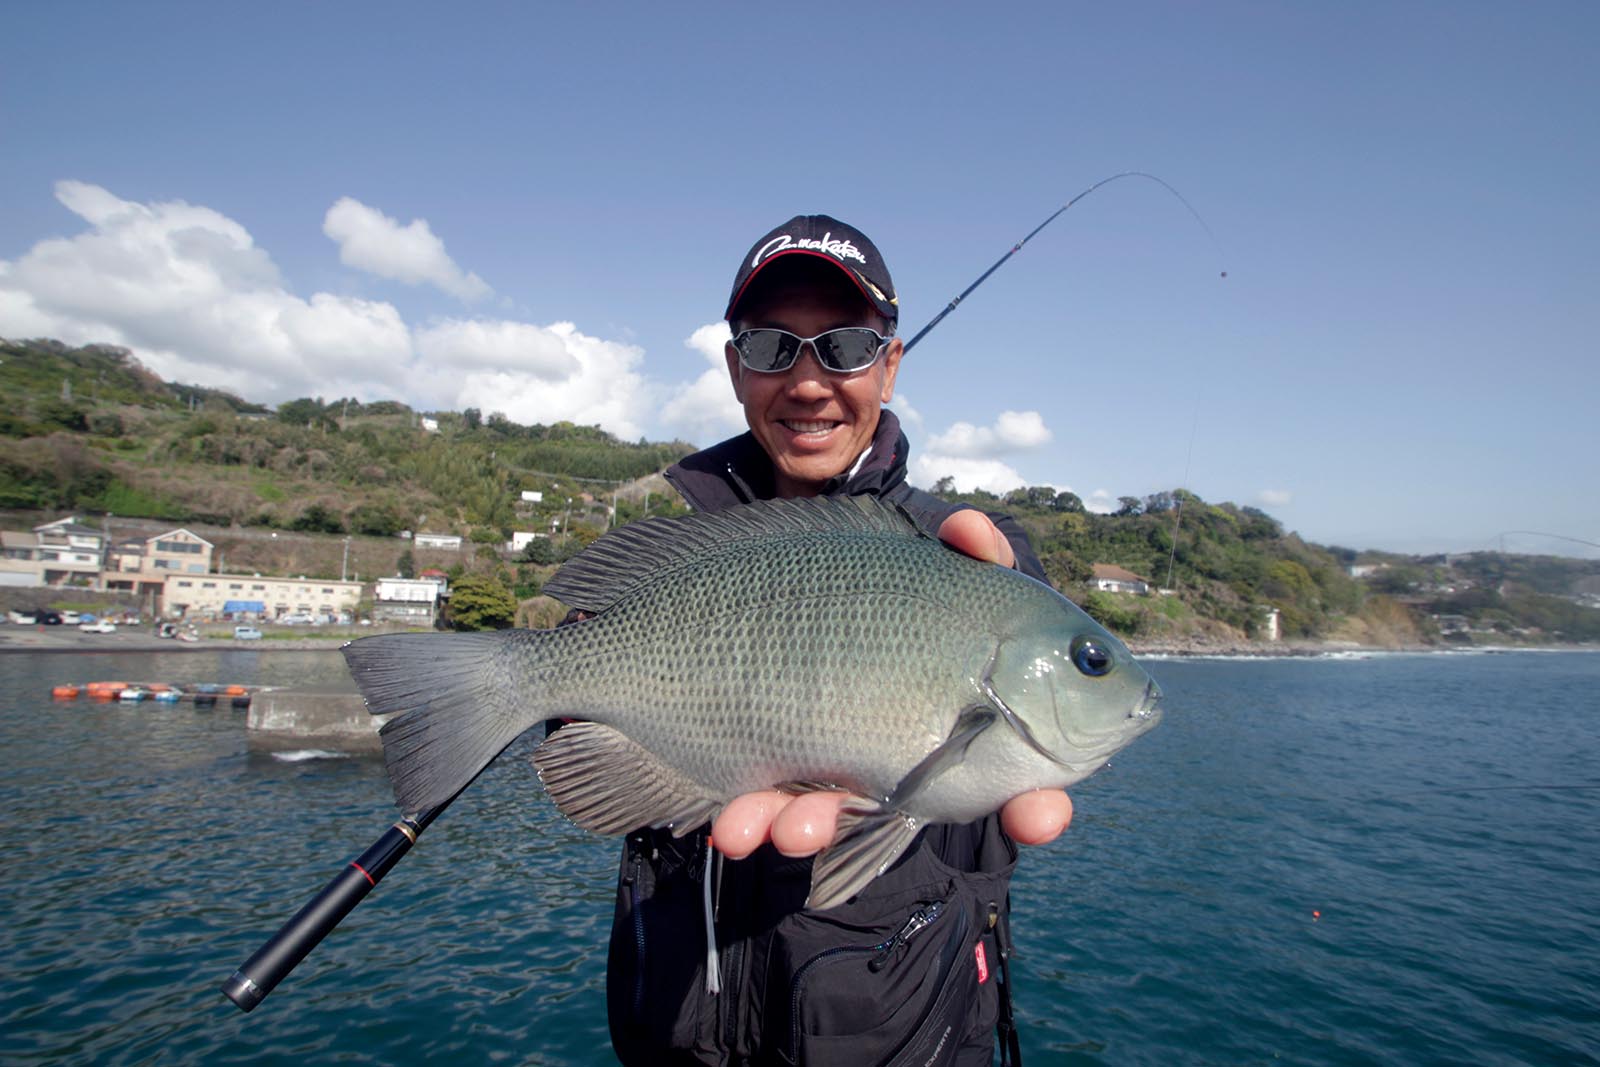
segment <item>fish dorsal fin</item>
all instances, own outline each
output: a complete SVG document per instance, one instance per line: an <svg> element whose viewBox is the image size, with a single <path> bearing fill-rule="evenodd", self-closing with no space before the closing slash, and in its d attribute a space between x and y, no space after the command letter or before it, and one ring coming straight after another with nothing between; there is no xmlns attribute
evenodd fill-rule
<svg viewBox="0 0 1600 1067"><path fill-rule="evenodd" d="M704 556L708 551L737 542L787 534L846 532L896 534L908 537L932 537L903 507L868 496L774 499L675 518L659 518L630 523L608 533L562 567L542 590L571 608L596 613L604 611L646 580L659 578L663 571Z"/></svg>

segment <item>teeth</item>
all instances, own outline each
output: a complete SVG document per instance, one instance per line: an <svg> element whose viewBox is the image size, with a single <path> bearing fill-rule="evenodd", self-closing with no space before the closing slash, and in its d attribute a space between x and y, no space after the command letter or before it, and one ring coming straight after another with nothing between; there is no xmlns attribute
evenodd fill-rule
<svg viewBox="0 0 1600 1067"><path fill-rule="evenodd" d="M794 420L785 420L785 425L794 432L803 433L823 432L832 428L835 424L831 422L805 422Z"/></svg>

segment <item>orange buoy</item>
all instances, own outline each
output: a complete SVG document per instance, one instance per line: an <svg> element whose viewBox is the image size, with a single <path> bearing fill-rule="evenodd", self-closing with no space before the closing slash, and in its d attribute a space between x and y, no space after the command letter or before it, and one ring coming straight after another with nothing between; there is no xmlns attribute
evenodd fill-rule
<svg viewBox="0 0 1600 1067"><path fill-rule="evenodd" d="M90 696L100 696L115 697L123 689L128 687L130 683L123 681L100 681L87 683L87 691Z"/></svg>
<svg viewBox="0 0 1600 1067"><path fill-rule="evenodd" d="M59 699L75 699L80 693L79 687L72 685L59 685L52 688L51 692L53 697Z"/></svg>
<svg viewBox="0 0 1600 1067"><path fill-rule="evenodd" d="M239 696L246 695L248 691L245 686L234 684L226 687L223 691L225 695L232 696Z"/></svg>

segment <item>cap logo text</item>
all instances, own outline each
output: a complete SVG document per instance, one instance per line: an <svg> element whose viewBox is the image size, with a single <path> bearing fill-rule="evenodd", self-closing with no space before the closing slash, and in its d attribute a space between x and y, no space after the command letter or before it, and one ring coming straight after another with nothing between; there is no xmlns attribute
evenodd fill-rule
<svg viewBox="0 0 1600 1067"><path fill-rule="evenodd" d="M751 269L755 269L766 259L781 252L792 250L820 251L840 260L853 259L864 265L867 261L863 253L849 240L833 240L829 231L820 239L805 238L795 239L788 235L780 235L773 238L759 248L751 260Z"/></svg>

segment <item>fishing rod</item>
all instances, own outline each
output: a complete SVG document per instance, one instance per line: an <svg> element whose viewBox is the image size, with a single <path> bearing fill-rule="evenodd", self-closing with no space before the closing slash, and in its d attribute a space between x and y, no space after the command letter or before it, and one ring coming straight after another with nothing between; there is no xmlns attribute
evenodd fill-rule
<svg viewBox="0 0 1600 1067"><path fill-rule="evenodd" d="M437 806L403 817L366 850L348 864L223 983L222 992L246 1014L261 1003L284 978L353 910L410 849L428 825L460 795L461 790Z"/></svg>
<svg viewBox="0 0 1600 1067"><path fill-rule="evenodd" d="M1171 185L1155 175L1138 171L1128 171L1115 174L1096 182L1076 195L1046 218L985 271L903 345L907 352L956 308L959 304L1003 265L1012 256L1055 219L1086 197L1103 186L1125 178L1143 178L1157 183L1179 200L1217 245L1216 236L1192 205ZM1226 279L1227 273L1224 269L1220 275Z"/></svg>
<svg viewBox="0 0 1600 1067"><path fill-rule="evenodd" d="M354 909L392 868L407 854L425 828L460 795L461 790L439 805L402 818L336 876L223 983L222 992L244 1012L250 1012ZM994 272L1059 215L1102 186L1124 178L1139 177L1159 183L1183 204L1210 235L1211 229L1182 195L1164 180L1145 172L1127 171L1102 179L1079 193L1032 230L947 305L903 347L907 352Z"/></svg>

